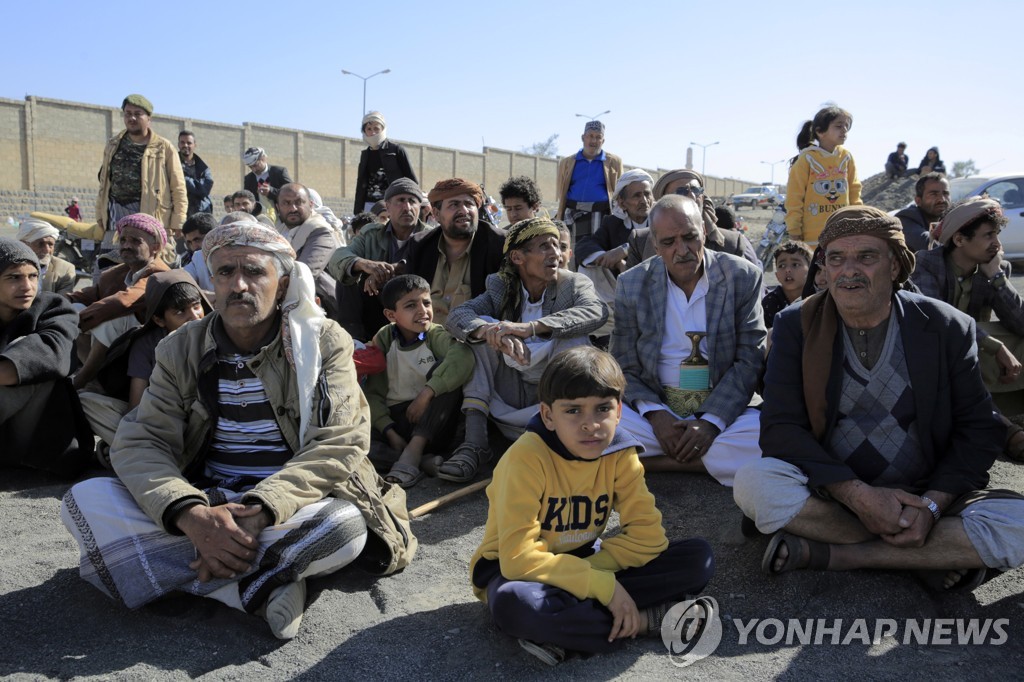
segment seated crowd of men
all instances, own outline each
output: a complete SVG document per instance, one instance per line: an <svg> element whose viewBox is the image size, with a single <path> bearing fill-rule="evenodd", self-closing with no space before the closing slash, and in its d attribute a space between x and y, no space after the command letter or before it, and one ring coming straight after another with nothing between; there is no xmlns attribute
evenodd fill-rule
<svg viewBox="0 0 1024 682"><path fill-rule="evenodd" d="M931 236L939 248L913 254L900 221L868 206L850 206L831 215L818 244L823 290L794 306L812 264L809 247L782 249L769 354L761 266L744 235L721 228L701 175L681 168L655 180L642 170L599 174L605 202L577 192L588 162L609 159L598 146L565 172L559 199L572 226L541 216L540 195L528 177L511 178L500 190L511 224L506 231L480 218L486 195L473 181L442 179L426 194L409 178L392 181L384 196L388 221L367 226L347 242L315 206L309 189L292 181L259 193L276 222L253 217L249 190L219 226L205 212L191 215L180 230L191 255L185 268L167 267L168 224L143 212L127 212L112 223L121 262L78 292L52 250L57 230L41 220L25 220L17 240L0 239L0 437L4 437L3 462L73 476L92 462L94 432L102 441L98 459L116 475L78 482L63 498L62 519L81 546L81 577L132 608L177 590L205 596L264 617L277 637L294 637L305 605L305 581L355 562L380 575L401 570L417 551L402 490L428 476L468 483L493 456L490 423L514 441L538 414L540 377L556 355L580 346L607 343L626 380L620 429L637 443L645 472L704 472L732 490L748 533L772 534L763 570L889 568L915 570L935 589L972 588L986 578L1024 563L1024 497L1014 491L987 489L989 469L1000 452L1022 457L1024 435L998 412L983 378L979 350L995 358L994 383L1016 383L1022 364L988 324L992 309L1013 334L1024 334L1024 309L998 253L999 203L981 198L946 210ZM801 276L783 278L792 259ZM425 204L437 226L423 222Z"/></svg>

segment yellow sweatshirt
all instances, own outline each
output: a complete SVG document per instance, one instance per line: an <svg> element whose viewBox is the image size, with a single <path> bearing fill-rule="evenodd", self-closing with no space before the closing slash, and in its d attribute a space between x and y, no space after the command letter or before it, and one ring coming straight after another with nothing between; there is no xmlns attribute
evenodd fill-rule
<svg viewBox="0 0 1024 682"><path fill-rule="evenodd" d="M471 559L470 573L475 595L486 602L486 587L498 567L505 579L540 582L562 588L578 598L595 598L607 606L614 591L616 570L645 565L666 549L668 542L655 501L645 483L643 469L632 443L613 442L609 452L595 460L568 459L569 455L556 437L535 418L529 429L506 452L495 469L492 482L487 489L489 508L483 540ZM602 541L600 551L583 559L569 552L584 553L604 531L612 509L618 511L622 533Z"/></svg>
<svg viewBox="0 0 1024 682"><path fill-rule="evenodd" d="M796 161L790 170L785 204L787 230L791 239L816 243L829 216L836 211L848 205L862 204L861 196L861 184L857 177L855 162L850 152L840 145L830 153L814 144L800 152Z"/></svg>

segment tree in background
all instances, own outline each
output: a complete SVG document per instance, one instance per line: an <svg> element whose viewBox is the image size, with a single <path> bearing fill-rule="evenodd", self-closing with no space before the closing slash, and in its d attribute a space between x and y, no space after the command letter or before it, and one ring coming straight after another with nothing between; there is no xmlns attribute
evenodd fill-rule
<svg viewBox="0 0 1024 682"><path fill-rule="evenodd" d="M968 159L967 161L957 161L952 164L952 170L949 177L954 178L966 178L980 173L972 159Z"/></svg>
<svg viewBox="0 0 1024 682"><path fill-rule="evenodd" d="M520 148L522 152L528 154L551 158L556 158L558 151L557 144L558 134L553 134L543 142L536 142L529 146Z"/></svg>

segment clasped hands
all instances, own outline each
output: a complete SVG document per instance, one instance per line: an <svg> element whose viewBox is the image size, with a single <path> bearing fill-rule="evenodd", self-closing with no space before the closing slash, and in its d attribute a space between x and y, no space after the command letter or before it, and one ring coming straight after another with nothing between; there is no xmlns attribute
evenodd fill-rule
<svg viewBox="0 0 1024 682"><path fill-rule="evenodd" d="M867 530L879 536L884 542L897 547L919 547L923 546L936 522L927 504L921 496L896 488L874 487L863 483L847 498L847 505L857 516ZM933 499L942 495L929 490L928 496Z"/></svg>
<svg viewBox="0 0 1024 682"><path fill-rule="evenodd" d="M197 558L189 564L190 568L197 571L200 582L207 582L216 578L234 578L250 571L259 547L258 538L263 529L272 523L271 515L259 504L226 503L218 506L193 505L181 512L175 521L178 528L191 540L197 551Z"/></svg>
<svg viewBox="0 0 1024 682"><path fill-rule="evenodd" d="M666 410L658 410L645 415L652 426L655 435L665 454L675 460L683 463L702 458L720 432L717 426L705 419L678 419Z"/></svg>
<svg viewBox="0 0 1024 682"><path fill-rule="evenodd" d="M494 350L512 357L515 361L524 366L529 364L531 355L526 340L534 335L535 323L519 323L503 321L483 325L473 332L474 338L483 340Z"/></svg>

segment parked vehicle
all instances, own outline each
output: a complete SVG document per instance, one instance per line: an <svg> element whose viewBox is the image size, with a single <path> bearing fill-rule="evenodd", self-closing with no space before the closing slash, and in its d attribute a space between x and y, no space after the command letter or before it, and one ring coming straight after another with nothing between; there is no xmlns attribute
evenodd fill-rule
<svg viewBox="0 0 1024 682"><path fill-rule="evenodd" d="M963 197L986 196L999 202L1008 221L1000 234L1000 239L1006 259L1014 261L1024 260L1024 172L990 178L972 178L978 182L972 190L966 192Z"/></svg>
<svg viewBox="0 0 1024 682"><path fill-rule="evenodd" d="M784 202L776 188L770 185L750 187L743 192L732 196L731 201L735 210L739 210L742 207L748 207L752 209L763 207L771 207Z"/></svg>
<svg viewBox="0 0 1024 682"><path fill-rule="evenodd" d="M71 263L76 268L76 277L80 279L93 277L96 264L96 243L92 242L93 249L82 249L83 242L87 241L69 235L67 231L61 230L54 249L55 255Z"/></svg>

